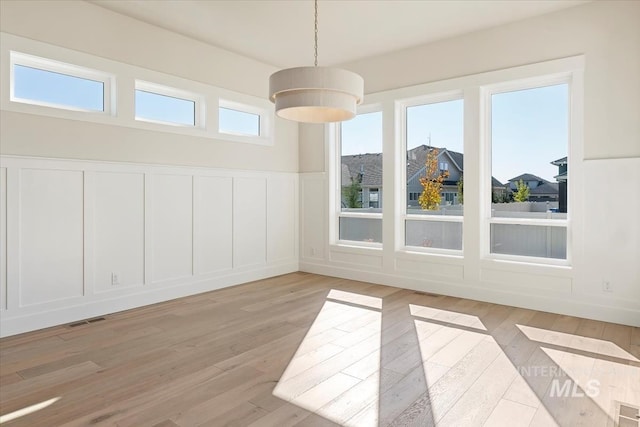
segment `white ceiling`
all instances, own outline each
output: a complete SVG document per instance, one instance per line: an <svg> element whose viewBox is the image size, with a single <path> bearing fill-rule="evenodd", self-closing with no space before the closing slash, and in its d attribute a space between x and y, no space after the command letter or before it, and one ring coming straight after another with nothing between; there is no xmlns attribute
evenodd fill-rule
<svg viewBox="0 0 640 427"><path fill-rule="evenodd" d="M586 2L569 0L412 0L319 0L319 65L334 65L422 44L567 8ZM205 1L201 0L88 0L103 7L164 28L278 67L313 65L313 1L307 0L230 0Z"/></svg>

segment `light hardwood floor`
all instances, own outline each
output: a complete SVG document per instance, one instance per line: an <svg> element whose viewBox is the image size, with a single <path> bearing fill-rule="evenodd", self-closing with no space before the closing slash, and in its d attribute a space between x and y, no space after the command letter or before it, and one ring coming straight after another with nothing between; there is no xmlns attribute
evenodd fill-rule
<svg viewBox="0 0 640 427"><path fill-rule="evenodd" d="M456 298L417 293L412 291L303 273L296 273L106 316L106 320L74 327L62 326L0 340L0 413L7 426L224 426L326 426L333 425L370 426L614 426L619 401L630 423L640 402L640 329L619 325Z"/></svg>

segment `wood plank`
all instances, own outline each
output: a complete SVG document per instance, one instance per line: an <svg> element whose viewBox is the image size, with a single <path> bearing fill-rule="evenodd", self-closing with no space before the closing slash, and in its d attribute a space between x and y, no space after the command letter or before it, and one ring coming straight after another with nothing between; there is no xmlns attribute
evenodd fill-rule
<svg viewBox="0 0 640 427"><path fill-rule="evenodd" d="M0 340L0 414L5 415L44 402L51 404L6 424L34 427L103 425L168 427L200 425L306 426L451 425L515 425L607 425L614 400L640 406L640 361L640 329L631 327L452 297L422 294L409 290L305 273L293 273L109 315L105 321L73 328L61 326ZM599 381L600 393L591 397L551 396L553 381L558 380L576 382L579 391L586 391L589 379Z"/></svg>

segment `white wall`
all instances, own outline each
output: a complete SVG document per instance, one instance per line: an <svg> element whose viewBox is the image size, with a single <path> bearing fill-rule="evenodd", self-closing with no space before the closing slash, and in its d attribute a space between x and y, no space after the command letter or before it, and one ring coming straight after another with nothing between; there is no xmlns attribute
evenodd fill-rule
<svg viewBox="0 0 640 427"><path fill-rule="evenodd" d="M2 273L0 307L2 318L0 334L4 336L122 310L297 270L298 177L296 173L235 171L209 168L196 168L3 156L1 174L2 215L1 219ZM117 284L112 281L112 274L118 275Z"/></svg>
<svg viewBox="0 0 640 427"><path fill-rule="evenodd" d="M196 131L180 133L156 130L151 126L111 125L107 120L87 121L64 115L41 115L36 109L5 108L0 113L0 335L4 336L109 313L298 270L298 125L275 118L273 145L259 145L198 136ZM109 64L120 78L119 101L130 99L115 118L133 121L133 79L152 75L166 86L220 88L248 100L258 97L268 105L268 78L276 68L104 9L86 1L56 1L0 2L0 25L3 47L19 42L38 50L37 55L68 62L77 57L90 62L87 67ZM2 59L2 92L8 94L8 60ZM217 105L210 105L208 115L217 112ZM119 277L117 285L111 280L114 273Z"/></svg>
<svg viewBox="0 0 640 427"><path fill-rule="evenodd" d="M579 185L575 200L580 202L572 214L574 251L573 264L570 268L489 262L481 258L479 219L478 214L465 217L465 255L463 259L397 252L394 246L396 212L393 203L393 185L385 186L384 249L351 248L329 244L329 178L326 163L329 154L322 125L300 125L301 249L301 270L543 310L640 326L640 229L637 224L640 194L632 190L640 185L640 56L640 3L610 1L591 3L547 15L344 65L364 76L367 94L576 55L584 54L584 118L582 155L571 160ZM478 207L478 196L467 192L479 191L479 184L465 184L465 210L470 204ZM395 150L393 121L392 117L387 122L385 149ZM395 182L392 160L385 163L385 182ZM480 176L478 165L465 165L465 176ZM602 282L605 278L613 284L613 293L603 292ZM477 150L465 157L478 158L477 143L464 145ZM615 210L604 209L613 203L625 207Z"/></svg>
<svg viewBox="0 0 640 427"><path fill-rule="evenodd" d="M266 99L268 95L268 78L276 68L127 17L83 1L63 1L0 2L0 31L130 65ZM73 121L3 110L0 114L0 140L0 154L134 162L274 171L296 172L298 167L297 124L276 118L274 146L258 146L229 141L143 130L135 130L103 124Z"/></svg>

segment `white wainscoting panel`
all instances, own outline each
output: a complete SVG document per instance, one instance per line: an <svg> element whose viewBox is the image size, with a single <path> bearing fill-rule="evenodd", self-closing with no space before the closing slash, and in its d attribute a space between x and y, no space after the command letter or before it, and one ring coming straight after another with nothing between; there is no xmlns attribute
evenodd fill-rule
<svg viewBox="0 0 640 427"><path fill-rule="evenodd" d="M96 172L93 177L93 227L95 248L93 272L94 288L96 292L106 291L131 286L141 286L144 281L144 174L140 173L104 172ZM113 282L113 274L117 275L117 283Z"/></svg>
<svg viewBox="0 0 640 427"><path fill-rule="evenodd" d="M268 179L267 196L267 261L277 261L285 259L289 259L296 253L297 227L296 214L297 196L296 198L297 190L296 181L290 177L277 177ZM291 224L296 224L292 230Z"/></svg>
<svg viewBox="0 0 640 427"><path fill-rule="evenodd" d="M233 179L229 177L199 177L198 190L196 194L197 212L199 213L195 236L198 242L197 253L199 270L200 274L206 274L233 269L233 254L230 249L233 245Z"/></svg>
<svg viewBox="0 0 640 427"><path fill-rule="evenodd" d="M518 272L507 271L487 268L481 268L481 281L496 285L506 290L522 292L538 292L542 289L549 293L557 294L558 293L570 293L572 289L572 279L569 277L560 277L549 275L535 274L529 273L525 274Z"/></svg>
<svg viewBox="0 0 640 427"><path fill-rule="evenodd" d="M362 266L366 268L372 267L375 268L382 268L383 260L381 251L377 251L381 254L371 255L367 255L358 253L354 253L339 251L331 251L331 261L347 264Z"/></svg>
<svg viewBox="0 0 640 427"><path fill-rule="evenodd" d="M0 311L5 310L7 301L7 237L7 212L6 208L7 204L7 169L3 166L0 170Z"/></svg>
<svg viewBox="0 0 640 427"><path fill-rule="evenodd" d="M283 274L298 270L297 226L298 222L298 177L296 173L258 172L126 163L2 156L0 173L0 337L80 320Z"/></svg>
<svg viewBox="0 0 640 427"><path fill-rule="evenodd" d="M83 194L83 171L23 169L20 175L19 264L19 306L27 306L82 296L84 283L83 272Z"/></svg>
<svg viewBox="0 0 640 427"><path fill-rule="evenodd" d="M266 178L234 178L234 223L233 227L234 243L233 253L234 267L242 267L266 263Z"/></svg>
<svg viewBox="0 0 640 427"><path fill-rule="evenodd" d="M193 270L192 252L193 248L193 205L192 176L186 175L173 175L157 174L152 177L152 242L153 283L192 276Z"/></svg>
<svg viewBox="0 0 640 427"><path fill-rule="evenodd" d="M401 274L408 272L415 273L422 275L432 276L436 278L447 278L459 280L463 280L464 268L462 265L455 265L442 263L426 262L423 260L418 261L403 259L396 259L396 271Z"/></svg>
<svg viewBox="0 0 640 427"><path fill-rule="evenodd" d="M600 301L615 298L626 301L634 301L640 308L640 192L637 187L640 182L640 157L635 158L590 160L584 162L584 185L581 189L584 193L584 230L576 230L584 236L583 260L584 266L580 291L586 294L596 295ZM603 292L603 281L607 281L611 284L612 292Z"/></svg>
<svg viewBox="0 0 640 427"><path fill-rule="evenodd" d="M301 196L301 209L300 216L305 220L301 224L301 258L324 260L325 256L326 238L327 233L326 226L326 198L325 194L326 182L322 173L316 174L303 174L300 182Z"/></svg>

